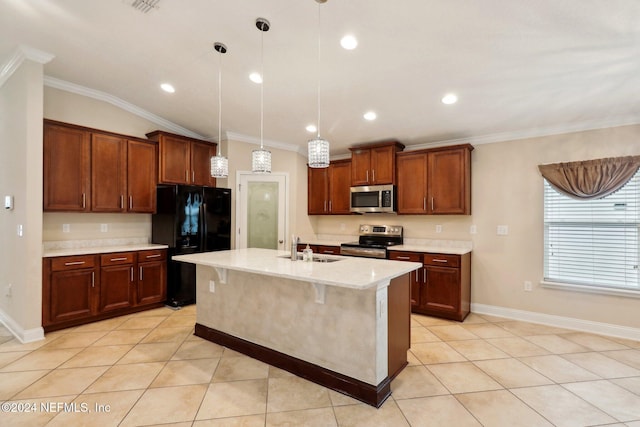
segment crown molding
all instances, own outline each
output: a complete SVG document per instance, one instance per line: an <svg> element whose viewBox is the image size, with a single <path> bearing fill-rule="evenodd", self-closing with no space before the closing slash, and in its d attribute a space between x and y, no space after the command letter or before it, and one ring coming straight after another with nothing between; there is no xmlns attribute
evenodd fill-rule
<svg viewBox="0 0 640 427"><path fill-rule="evenodd" d="M307 152L304 148L294 144L284 143L279 141L267 140L263 140L263 145L269 147L289 151L293 151L306 157L307 156ZM247 143L255 145L261 145L260 139L255 137L233 132L227 132L227 137L228 139Z"/></svg>
<svg viewBox="0 0 640 427"><path fill-rule="evenodd" d="M61 90L81 95L111 104L122 109L156 124L174 133L198 139L205 139L203 136L143 109L137 106L105 92L89 88L66 81L49 76L44 76L44 85L50 87Z"/></svg>
<svg viewBox="0 0 640 427"><path fill-rule="evenodd" d="M11 76L20 66L25 60L30 60L41 64L45 64L51 61L55 56L52 54L23 45L19 45L0 66L0 87L2 87Z"/></svg>

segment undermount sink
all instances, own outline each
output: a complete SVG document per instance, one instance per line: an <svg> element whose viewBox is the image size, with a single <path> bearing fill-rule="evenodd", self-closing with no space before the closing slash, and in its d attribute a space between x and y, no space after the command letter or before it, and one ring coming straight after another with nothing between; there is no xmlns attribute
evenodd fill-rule
<svg viewBox="0 0 640 427"><path fill-rule="evenodd" d="M333 258L315 255L314 255L312 259L313 262L324 263L330 263L343 260L340 258ZM281 258L290 259L290 255L283 255L277 257ZM297 257L297 261L302 261L302 255L298 253Z"/></svg>

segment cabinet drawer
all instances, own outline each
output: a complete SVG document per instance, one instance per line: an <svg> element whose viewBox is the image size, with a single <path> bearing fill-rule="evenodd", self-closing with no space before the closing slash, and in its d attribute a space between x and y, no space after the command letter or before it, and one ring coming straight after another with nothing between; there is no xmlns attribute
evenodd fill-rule
<svg viewBox="0 0 640 427"><path fill-rule="evenodd" d="M339 255L340 253L340 247L334 246L325 246L319 245L317 251L320 254L330 254Z"/></svg>
<svg viewBox="0 0 640 427"><path fill-rule="evenodd" d="M126 264L131 264L135 263L135 252L122 252L120 253L115 253L105 254L101 255L101 266L115 265Z"/></svg>
<svg viewBox="0 0 640 427"><path fill-rule="evenodd" d="M442 266L453 267L460 267L460 255L456 255L434 254L428 253L424 255L424 265Z"/></svg>
<svg viewBox="0 0 640 427"><path fill-rule="evenodd" d="M138 261L139 263L151 261L155 261L162 260L166 259L166 249L157 249L153 250L146 250L138 252Z"/></svg>
<svg viewBox="0 0 640 427"><path fill-rule="evenodd" d="M77 255L79 256L57 257L51 259L51 271L61 271L81 269L92 268L95 266L95 257L92 255Z"/></svg>
<svg viewBox="0 0 640 427"><path fill-rule="evenodd" d="M415 262L422 262L422 253L411 252L393 251L389 251L389 259L392 260L406 261Z"/></svg>

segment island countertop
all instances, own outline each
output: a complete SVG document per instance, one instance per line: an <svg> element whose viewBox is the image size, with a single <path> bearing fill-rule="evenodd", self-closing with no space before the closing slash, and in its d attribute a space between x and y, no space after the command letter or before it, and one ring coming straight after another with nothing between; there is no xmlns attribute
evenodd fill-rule
<svg viewBox="0 0 640 427"><path fill-rule="evenodd" d="M388 286L391 279L410 272L422 267L422 263L395 261L378 259L320 255L313 255L319 258L337 259L335 262L319 262L291 261L288 257L290 252L266 249L249 248L173 256L173 260L218 268L247 272L310 282L327 285L356 289L366 289L383 286Z"/></svg>

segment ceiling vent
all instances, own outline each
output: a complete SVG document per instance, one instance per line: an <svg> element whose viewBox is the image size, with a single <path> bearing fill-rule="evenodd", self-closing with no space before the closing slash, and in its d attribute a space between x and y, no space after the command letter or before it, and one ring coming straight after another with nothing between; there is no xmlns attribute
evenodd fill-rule
<svg viewBox="0 0 640 427"><path fill-rule="evenodd" d="M153 9L157 9L159 8L158 4L160 0L134 0L131 4L132 7L144 13L147 13Z"/></svg>

